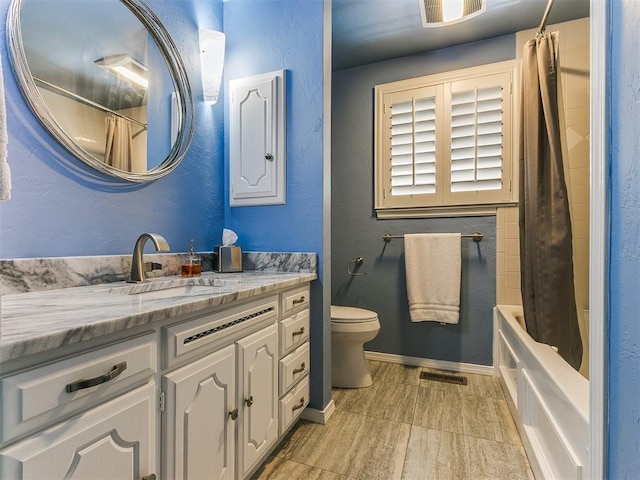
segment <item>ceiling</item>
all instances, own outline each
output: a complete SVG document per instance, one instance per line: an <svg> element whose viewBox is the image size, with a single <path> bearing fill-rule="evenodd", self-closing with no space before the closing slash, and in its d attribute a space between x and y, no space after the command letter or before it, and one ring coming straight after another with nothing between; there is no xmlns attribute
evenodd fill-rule
<svg viewBox="0 0 640 480"><path fill-rule="evenodd" d="M469 19L443 27L423 28L420 15L419 0L332 0L332 50L333 69L338 70L420 53L508 34L539 26L548 0L487 0L486 12ZM549 16L548 24L556 23L589 16L589 0L556 0Z"/></svg>

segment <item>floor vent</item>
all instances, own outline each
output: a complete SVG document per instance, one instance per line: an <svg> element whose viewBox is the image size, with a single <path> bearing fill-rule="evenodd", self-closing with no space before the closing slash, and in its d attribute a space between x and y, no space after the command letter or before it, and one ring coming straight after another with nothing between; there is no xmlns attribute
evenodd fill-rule
<svg viewBox="0 0 640 480"><path fill-rule="evenodd" d="M429 380L455 384L462 385L467 385L467 378L463 376L455 375L444 374L431 372L426 372L424 371L420 373L420 378L424 380Z"/></svg>

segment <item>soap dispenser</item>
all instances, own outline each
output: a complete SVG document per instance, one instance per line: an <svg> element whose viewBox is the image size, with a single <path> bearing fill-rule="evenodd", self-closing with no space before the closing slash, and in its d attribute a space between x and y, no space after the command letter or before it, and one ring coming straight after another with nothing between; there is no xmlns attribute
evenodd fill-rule
<svg viewBox="0 0 640 480"><path fill-rule="evenodd" d="M190 239L189 253L182 258L181 277L199 277L201 274L201 258L194 253L194 240Z"/></svg>

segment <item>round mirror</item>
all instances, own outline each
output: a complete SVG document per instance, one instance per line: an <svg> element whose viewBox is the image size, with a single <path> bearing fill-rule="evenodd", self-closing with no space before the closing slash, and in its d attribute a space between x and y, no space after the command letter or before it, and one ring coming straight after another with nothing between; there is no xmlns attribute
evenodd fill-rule
<svg viewBox="0 0 640 480"><path fill-rule="evenodd" d="M193 102L186 72L175 45L159 20L142 0L13 0L8 15L9 50L14 71L22 93L36 116L57 141L89 166L115 177L134 182L145 182L157 179L171 172L181 161L191 141L194 123Z"/></svg>

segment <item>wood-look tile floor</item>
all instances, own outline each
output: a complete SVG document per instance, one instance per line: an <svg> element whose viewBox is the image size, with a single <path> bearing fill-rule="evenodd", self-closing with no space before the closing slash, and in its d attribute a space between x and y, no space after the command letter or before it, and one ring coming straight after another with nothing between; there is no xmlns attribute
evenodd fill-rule
<svg viewBox="0 0 640 480"><path fill-rule="evenodd" d="M254 476L253 480L354 480L429 480L433 479L462 480L501 480L534 479L517 430L497 378L466 373L468 385L458 385L420 379L420 372L430 369L373 361L369 364L374 383L372 387L361 389L332 389L336 410L325 426L301 420L283 440L266 462Z"/></svg>

